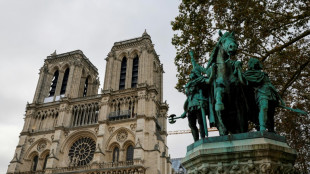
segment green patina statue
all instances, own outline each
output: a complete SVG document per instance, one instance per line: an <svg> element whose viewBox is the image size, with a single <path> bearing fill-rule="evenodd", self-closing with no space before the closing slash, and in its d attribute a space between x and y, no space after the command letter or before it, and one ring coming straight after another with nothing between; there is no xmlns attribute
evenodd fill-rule
<svg viewBox="0 0 310 174"><path fill-rule="evenodd" d="M215 126L219 131L220 135L248 132L248 122L250 121L257 125L257 130L274 132L274 112L276 107L280 107L288 109L301 114L308 114L305 112L297 109L293 109L285 106L283 101L275 88L271 83L266 72L262 72L262 64L256 58L251 58L248 64L248 70L243 73L241 68L242 62L230 59L236 52L238 46L234 37L234 33L227 32L223 34L219 31L220 38L212 52L206 69L195 62L193 50L189 52L193 68L190 75L190 80L185 86L185 90L187 97L184 107L184 113L179 117L173 114L169 117L169 123L175 123L176 119L188 117L189 124L195 141L199 140L198 130L196 126L196 121L198 120L201 138L208 136L206 116L208 114L209 122L211 127Z"/></svg>
<svg viewBox="0 0 310 174"><path fill-rule="evenodd" d="M246 84L249 88L254 90L256 105L258 106L258 122L256 122L258 130L263 131L267 130L270 132L274 132L274 113L276 107L280 107L291 110L298 113L303 114L308 114L301 110L297 109L293 109L285 106L284 102L281 98L276 89L272 84L268 76L268 74L262 71L263 67L259 60L255 58L251 58L248 63L248 70L243 74ZM257 113L252 113L256 117L257 119ZM256 119L254 118L252 121Z"/></svg>
<svg viewBox="0 0 310 174"><path fill-rule="evenodd" d="M200 131L200 137L203 138L208 135L206 116L206 111L208 110L207 105L208 107L208 100L207 96L203 93L203 89L207 91L208 85L212 79L213 75L212 71L211 74L210 78L203 76L197 67L194 62L193 54L192 50L190 53L193 64L193 68L190 75L190 80L185 86L185 92L187 96L187 99L184 104L184 112L181 116L181 118L185 118L187 113L187 115L189 124L190 129L191 127L193 137L195 141L199 141L199 137L198 130L196 124L197 120L198 120Z"/></svg>

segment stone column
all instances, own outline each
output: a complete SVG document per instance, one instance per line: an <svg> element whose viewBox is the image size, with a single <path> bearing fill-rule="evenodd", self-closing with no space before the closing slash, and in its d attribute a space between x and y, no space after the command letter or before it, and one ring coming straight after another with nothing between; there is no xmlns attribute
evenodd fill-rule
<svg viewBox="0 0 310 174"><path fill-rule="evenodd" d="M130 88L131 88L132 76L133 60L132 58L128 58L127 61L126 76L125 89Z"/></svg>
<svg viewBox="0 0 310 174"><path fill-rule="evenodd" d="M73 75L71 84L70 89L71 87L70 96L71 98L75 98L79 97L80 94L79 93L80 83L82 75L82 65L80 61L81 60L76 60L74 63L75 66Z"/></svg>
<svg viewBox="0 0 310 174"><path fill-rule="evenodd" d="M35 109L30 109L32 110L27 110L25 116L24 121L25 119L24 124L24 126L22 132L27 132L31 130L30 128L31 124L31 121L35 113Z"/></svg>
<svg viewBox="0 0 310 174"><path fill-rule="evenodd" d="M35 95L34 96L33 103L39 102L43 102L44 97L41 96L45 94L41 92L45 91L44 90L44 85L48 85L50 84L46 83L46 78L48 77L46 77L48 73L47 65L45 63L44 65L40 70L39 74L40 74L36 89Z"/></svg>
<svg viewBox="0 0 310 174"><path fill-rule="evenodd" d="M59 74L57 82L57 84L54 97L54 102L56 99L56 97L60 97L60 93L63 79L64 75L64 71L60 71L59 69Z"/></svg>
<svg viewBox="0 0 310 174"><path fill-rule="evenodd" d="M110 71L112 71L111 75L112 73L112 78L111 80L112 84L111 88L114 90L118 90L119 88L120 75L121 67L121 60L115 59L113 65L113 69ZM126 81L125 82L126 84Z"/></svg>
<svg viewBox="0 0 310 174"><path fill-rule="evenodd" d="M65 97L71 98L71 97L70 93L71 95L72 86L74 78L75 67L72 63L72 65L70 65L70 70L68 80L67 86L66 90Z"/></svg>

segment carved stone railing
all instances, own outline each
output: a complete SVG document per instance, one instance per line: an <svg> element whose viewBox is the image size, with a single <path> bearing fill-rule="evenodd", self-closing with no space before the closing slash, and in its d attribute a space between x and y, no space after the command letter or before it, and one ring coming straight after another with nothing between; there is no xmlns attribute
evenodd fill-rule
<svg viewBox="0 0 310 174"><path fill-rule="evenodd" d="M61 168L52 169L52 173L73 173L71 172L78 173L88 173L102 171L113 171L120 168L123 172L124 170L129 171L136 171L139 173L144 173L143 160L134 160L132 161L122 161L118 162L100 163L96 163L88 165L82 166L63 167ZM142 170L143 170L143 172L139 172Z"/></svg>
<svg viewBox="0 0 310 174"><path fill-rule="evenodd" d="M95 124L98 122L99 108L99 102L93 102L91 103L80 103L78 104L73 106L72 113L72 121L71 125L74 127L86 125Z"/></svg>
<svg viewBox="0 0 310 174"><path fill-rule="evenodd" d="M109 121L113 121L127 119L135 118L135 114L133 114L132 115L131 110L124 110L120 111L110 112L108 117Z"/></svg>
<svg viewBox="0 0 310 174"><path fill-rule="evenodd" d="M101 98L101 94L96 94L98 95L87 96L83 97L73 98L72 97L71 102L75 102L87 100L94 99L100 99Z"/></svg>
<svg viewBox="0 0 310 174"><path fill-rule="evenodd" d="M38 171L33 171L19 172L13 172L16 174L44 174L45 172L45 170L42 170Z"/></svg>

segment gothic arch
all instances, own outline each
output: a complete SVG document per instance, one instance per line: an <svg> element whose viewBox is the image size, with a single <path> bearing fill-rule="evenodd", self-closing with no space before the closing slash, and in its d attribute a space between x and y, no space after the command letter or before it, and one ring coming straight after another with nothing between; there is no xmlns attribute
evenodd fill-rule
<svg viewBox="0 0 310 174"><path fill-rule="evenodd" d="M68 67L70 70L70 66L69 63L65 63L67 64L62 65L60 69L61 72L65 72L65 71Z"/></svg>
<svg viewBox="0 0 310 174"><path fill-rule="evenodd" d="M58 65L52 65L49 69L49 73L52 75L54 75L54 73L58 70L59 72L60 69Z"/></svg>
<svg viewBox="0 0 310 174"><path fill-rule="evenodd" d="M125 57L128 59L129 56L128 53L123 51L123 52L120 53L118 57L117 55L117 59L120 61L123 61L121 60Z"/></svg>
<svg viewBox="0 0 310 174"><path fill-rule="evenodd" d="M45 151L44 148L42 153L41 153L35 148L34 147L40 143L42 142L46 142L46 146L45 149L49 149L51 145L51 141L45 138L41 138L39 139L32 144L27 150L25 154L26 159L31 159L33 153L37 153L38 156L40 157L40 155Z"/></svg>
<svg viewBox="0 0 310 174"><path fill-rule="evenodd" d="M32 151L27 157L27 159L32 160L35 156L39 156L39 153L36 151Z"/></svg>
<svg viewBox="0 0 310 174"><path fill-rule="evenodd" d="M107 142L105 148L106 149L108 149L109 148L111 144L115 143L117 141L110 141L115 137L116 137L117 134L121 131L126 131L128 134L128 139L125 141L131 140L130 137L134 137L131 139L133 139L132 141L136 140L135 139L135 136L133 132L129 129L124 127L122 127L113 132L106 142ZM121 142L120 144L122 144ZM122 145L121 147L123 147Z"/></svg>
<svg viewBox="0 0 310 174"><path fill-rule="evenodd" d="M93 83L94 76L93 78L91 75L87 75L86 78L88 78L88 83Z"/></svg>
<svg viewBox="0 0 310 174"><path fill-rule="evenodd" d="M122 148L123 149L127 149L128 146L133 145L131 146L135 147L135 143L131 140L128 140L124 142Z"/></svg>
<svg viewBox="0 0 310 174"><path fill-rule="evenodd" d="M134 59L137 55L139 59L140 58L140 54L141 55L139 50L137 49L132 49L134 50L130 51L129 58Z"/></svg>
<svg viewBox="0 0 310 174"><path fill-rule="evenodd" d="M121 146L118 144L120 143L115 142L111 143L111 144L108 148L108 150L113 151L114 148L117 147L120 149L121 149Z"/></svg>
<svg viewBox="0 0 310 174"><path fill-rule="evenodd" d="M39 159L45 158L46 155L50 154L50 149L46 149L39 155Z"/></svg>
<svg viewBox="0 0 310 174"><path fill-rule="evenodd" d="M60 149L61 149L61 152L64 153L68 152L72 144L80 138L83 137L88 137L92 138L95 142L97 141L97 137L94 131L86 130L84 130L80 131L78 130L74 132L66 138L66 139L63 143Z"/></svg>

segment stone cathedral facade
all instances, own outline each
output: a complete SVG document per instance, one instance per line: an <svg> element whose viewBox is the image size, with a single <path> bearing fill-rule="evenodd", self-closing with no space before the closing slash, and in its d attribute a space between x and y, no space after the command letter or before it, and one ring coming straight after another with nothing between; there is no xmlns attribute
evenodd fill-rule
<svg viewBox="0 0 310 174"><path fill-rule="evenodd" d="M167 103L163 101L163 67L153 46L150 36L144 31L142 37L116 42L106 58L107 62L103 89L98 93L99 85L98 70L80 50L59 54L54 53L46 58L43 66L40 70L38 83L32 103L27 104L24 125L12 160L9 165L7 173L76 173L99 174L171 174L171 163L169 157L167 143L167 127L166 123L168 107Z"/></svg>

